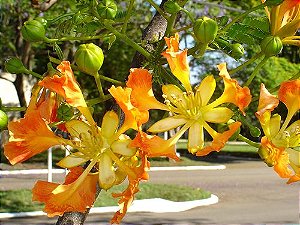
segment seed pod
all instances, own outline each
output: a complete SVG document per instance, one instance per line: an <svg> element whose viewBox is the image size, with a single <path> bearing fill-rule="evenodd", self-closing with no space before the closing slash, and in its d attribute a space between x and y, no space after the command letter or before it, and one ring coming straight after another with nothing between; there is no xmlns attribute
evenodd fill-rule
<svg viewBox="0 0 300 225"><path fill-rule="evenodd" d="M26 41L33 42L43 41L46 38L45 35L46 32L43 24L37 20L33 20L29 21L26 21L21 29L21 34L22 32L23 37Z"/></svg>
<svg viewBox="0 0 300 225"><path fill-rule="evenodd" d="M84 44L80 45L76 52L74 56L75 61L79 69L80 70L90 75L94 75L98 72L102 65L103 64L104 56L101 48L96 45L92 43L88 43L90 44Z"/></svg>
<svg viewBox="0 0 300 225"><path fill-rule="evenodd" d="M27 72L27 70L24 66L20 59L19 59L15 57L11 57L13 58L8 59L5 64L5 68L7 72L16 74L25 73Z"/></svg>
<svg viewBox="0 0 300 225"><path fill-rule="evenodd" d="M100 17L104 19L114 19L117 13L117 7L116 3L112 0L103 0L98 4L97 9L97 11Z"/></svg>
<svg viewBox="0 0 300 225"><path fill-rule="evenodd" d="M280 38L275 36L268 36L262 40L261 45L260 43L261 50L265 55L265 56L269 57L274 56L280 53L281 52L283 47L282 42Z"/></svg>
<svg viewBox="0 0 300 225"><path fill-rule="evenodd" d="M217 22L207 17L202 17L204 18L197 19L194 24L193 26L193 30L197 40L201 43L206 44L210 44L215 38L217 34L218 28Z"/></svg>

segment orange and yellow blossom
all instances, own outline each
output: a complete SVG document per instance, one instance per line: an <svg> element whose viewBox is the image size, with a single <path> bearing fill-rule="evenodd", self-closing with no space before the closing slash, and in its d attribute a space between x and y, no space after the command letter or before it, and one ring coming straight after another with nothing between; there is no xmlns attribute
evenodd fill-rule
<svg viewBox="0 0 300 225"><path fill-rule="evenodd" d="M300 38L299 36L295 36L297 31L300 27L300 1L298 0L284 0L280 5L274 6L270 9L266 8L266 11L270 21L271 30L271 34L274 36L278 36L282 41L283 44L286 44L299 46L300 44ZM266 0L262 0L263 3Z"/></svg>
<svg viewBox="0 0 300 225"><path fill-rule="evenodd" d="M300 153L297 149L300 145L300 120L298 120L289 125L292 118L300 108L300 79L296 80L288 81L282 83L278 92L278 99L275 95L270 94L263 84L261 86L260 96L258 108L256 115L259 120L265 135L261 140L261 145L259 149L259 154L268 166L273 166L278 175L283 178L289 178L288 183L295 182L300 180ZM281 116L277 114L272 115L272 111L278 106L279 100L285 104L288 110L288 113L283 124L281 126Z"/></svg>
<svg viewBox="0 0 300 225"><path fill-rule="evenodd" d="M168 48L163 54L167 59L173 74L180 80L186 90L184 92L177 86L171 84L167 85L163 85L162 89L167 109L173 115L157 122L150 127L147 131L155 133L162 132L173 129L177 127L182 126L179 132L172 137L172 141L176 142L186 130L189 130L188 143L188 149L191 153L195 153L200 156L209 154L212 151L220 151L224 146L227 140L237 131L241 124L240 122L235 122L229 126L229 130L222 133L217 133L208 123L225 123L232 117L233 113L229 108L220 105L224 103L234 103L244 114L244 108L247 107L251 100L250 90L246 87L243 88L238 85L237 81L230 78L226 68L226 64L219 65L220 75L223 79L225 86L223 94L213 102L209 102L215 90L216 82L212 75L205 77L199 85L193 90L190 83L190 70L187 61L186 51L180 52L178 48L178 36L177 33L175 37L165 38ZM204 147L204 128L213 138L212 145Z"/></svg>

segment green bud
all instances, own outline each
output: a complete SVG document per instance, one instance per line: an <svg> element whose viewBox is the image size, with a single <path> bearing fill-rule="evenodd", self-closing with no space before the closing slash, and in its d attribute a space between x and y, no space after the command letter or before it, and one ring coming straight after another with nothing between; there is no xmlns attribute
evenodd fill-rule
<svg viewBox="0 0 300 225"><path fill-rule="evenodd" d="M2 130L6 128L8 123L8 117L6 113L4 111L0 110L0 130Z"/></svg>
<svg viewBox="0 0 300 225"><path fill-rule="evenodd" d="M90 44L81 44L74 55L75 61L79 69L80 70L90 75L94 75L98 72L102 65L103 64L104 56L101 48L96 45L92 43L88 43Z"/></svg>
<svg viewBox="0 0 300 225"><path fill-rule="evenodd" d="M174 14L179 12L182 8L179 6L177 2L170 0L168 0L163 6L165 11L170 14Z"/></svg>
<svg viewBox="0 0 300 225"><path fill-rule="evenodd" d="M44 40L46 38L45 35L46 32L44 27L42 23L37 20L32 20L30 21L26 21L21 29L22 34L24 39L27 41L32 42L36 42Z"/></svg>
<svg viewBox="0 0 300 225"><path fill-rule="evenodd" d="M35 20L40 22L44 27L48 27L47 26L48 21L42 17L36 17Z"/></svg>
<svg viewBox="0 0 300 225"><path fill-rule="evenodd" d="M265 55L265 56L269 57L274 56L280 53L281 52L283 47L281 39L279 37L269 36L262 40L261 45L260 43L261 50Z"/></svg>
<svg viewBox="0 0 300 225"><path fill-rule="evenodd" d="M204 18L197 19L195 22L193 26L193 30L197 40L201 43L206 44L208 44L212 42L215 38L217 34L218 28L217 22L207 17L202 17Z"/></svg>
<svg viewBox="0 0 300 225"><path fill-rule="evenodd" d="M23 73L27 73L27 69L24 66L20 59L16 57L13 57L9 59L5 62L5 68L7 72L17 74Z"/></svg>
<svg viewBox="0 0 300 225"><path fill-rule="evenodd" d="M61 104L63 105L60 105L57 111L57 117L59 120L60 121L70 121L72 118L74 114L74 110L72 106L65 104Z"/></svg>
<svg viewBox="0 0 300 225"><path fill-rule="evenodd" d="M98 4L97 9L98 13L101 18L106 19L114 19L117 13L117 7L116 3L112 0L103 0Z"/></svg>
<svg viewBox="0 0 300 225"><path fill-rule="evenodd" d="M232 50L230 54L235 60L236 58L236 60L241 58L242 57L243 57L245 51L242 45L238 43L233 44L231 46Z"/></svg>

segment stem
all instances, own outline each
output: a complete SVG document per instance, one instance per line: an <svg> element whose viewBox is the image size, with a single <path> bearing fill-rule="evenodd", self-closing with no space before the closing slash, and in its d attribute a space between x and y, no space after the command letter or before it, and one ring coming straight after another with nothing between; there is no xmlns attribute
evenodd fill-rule
<svg viewBox="0 0 300 225"><path fill-rule="evenodd" d="M1 109L2 110L5 112L14 111L26 111L27 107L14 107L6 106L2 106Z"/></svg>
<svg viewBox="0 0 300 225"><path fill-rule="evenodd" d="M100 35L96 35L98 36L90 36L74 37L64 37L56 39L53 39L45 38L45 40L47 43L51 43L65 41L82 41L91 40L100 39L104 36Z"/></svg>
<svg viewBox="0 0 300 225"><path fill-rule="evenodd" d="M101 82L100 76L98 72L95 74L94 75L94 76L98 90L99 94L100 94L100 98L102 99L104 98L104 94Z"/></svg>
<svg viewBox="0 0 300 225"><path fill-rule="evenodd" d="M230 75L235 73L239 71L248 65L252 63L257 59L261 57L263 54L262 52L259 52L250 59L234 69L230 71L229 72Z"/></svg>
<svg viewBox="0 0 300 225"><path fill-rule="evenodd" d="M265 6L264 4L261 4L257 6L253 8L252 8L241 14L235 18L228 24L223 28L222 27L222 32L217 35L217 37L219 37L221 33L225 33L233 24L242 19L246 16L252 12Z"/></svg>
<svg viewBox="0 0 300 225"><path fill-rule="evenodd" d="M264 64L265 64L270 57L265 56L263 60L258 64L250 76L245 84L245 86L249 86L250 85L252 81L255 77Z"/></svg>
<svg viewBox="0 0 300 225"><path fill-rule="evenodd" d="M135 50L139 52L143 55L148 59L150 59L151 56L149 52L148 52L142 47L130 39L131 38L126 37L128 36L119 32L110 24L106 21L103 21L102 23L105 27L108 30L114 34L118 38L135 49Z"/></svg>
<svg viewBox="0 0 300 225"><path fill-rule="evenodd" d="M156 9L156 11L166 19L168 19L168 17L164 11L158 6L160 5L158 5L152 0L147 0L150 4L150 5Z"/></svg>
<svg viewBox="0 0 300 225"><path fill-rule="evenodd" d="M195 21L195 20L191 13L187 10L183 8L182 7L182 11L186 13L193 24Z"/></svg>
<svg viewBox="0 0 300 225"><path fill-rule="evenodd" d="M256 142L252 141L249 139L240 134L239 133L238 138L239 140L243 141L252 146L256 148L259 148L260 146L260 144Z"/></svg>
<svg viewBox="0 0 300 225"><path fill-rule="evenodd" d="M113 97L109 94L106 95L105 94L103 98L96 98L88 100L86 100L88 106L92 106L97 104L108 100L112 98Z"/></svg>
<svg viewBox="0 0 300 225"><path fill-rule="evenodd" d="M43 76L37 73L30 70L28 70L27 69L26 74L29 74L39 79L42 79L43 77Z"/></svg>
<svg viewBox="0 0 300 225"><path fill-rule="evenodd" d="M107 81L120 86L124 86L125 84L123 82L107 77L103 75L100 75L99 73L99 77L103 80ZM52 62L56 64L60 64L61 62L62 61L58 59L50 56L49 57L50 62ZM77 66L76 66L73 64L71 64L71 68L74 70L78 70Z"/></svg>
<svg viewBox="0 0 300 225"><path fill-rule="evenodd" d="M121 33L125 34L125 33L127 29L127 25L132 13L133 8L134 4L134 0L130 0L130 1L127 11L126 15L125 20L122 27Z"/></svg>
<svg viewBox="0 0 300 225"><path fill-rule="evenodd" d="M193 25L189 25L176 29L172 30L172 33L178 33L182 31L185 31L193 27Z"/></svg>

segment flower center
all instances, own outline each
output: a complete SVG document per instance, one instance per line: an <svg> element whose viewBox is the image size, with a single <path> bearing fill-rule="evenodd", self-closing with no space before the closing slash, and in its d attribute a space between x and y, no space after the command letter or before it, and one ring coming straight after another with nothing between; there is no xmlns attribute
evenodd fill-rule
<svg viewBox="0 0 300 225"><path fill-rule="evenodd" d="M190 120L198 120L203 117L202 116L201 108L202 108L200 95L197 90L196 94L194 94L194 92L191 91L187 92L183 92L181 96L173 94L169 95L171 96L163 95L165 99L165 103L168 107L170 111L173 115L180 115Z"/></svg>

